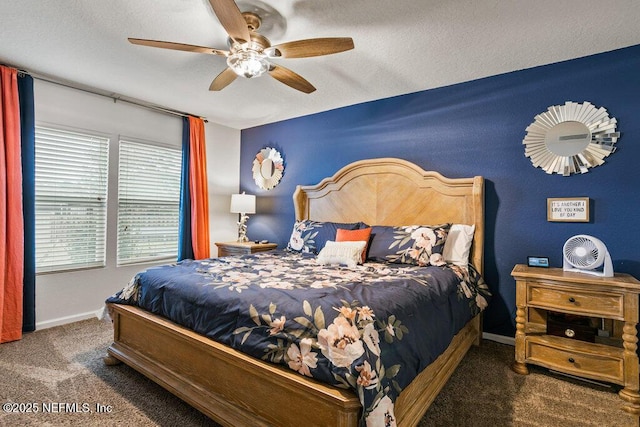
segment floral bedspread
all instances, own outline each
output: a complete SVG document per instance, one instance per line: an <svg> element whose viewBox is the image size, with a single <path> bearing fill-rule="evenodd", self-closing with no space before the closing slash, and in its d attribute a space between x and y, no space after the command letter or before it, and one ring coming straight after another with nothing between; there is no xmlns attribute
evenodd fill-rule
<svg viewBox="0 0 640 427"><path fill-rule="evenodd" d="M133 304L170 319L201 334L258 358L287 366L303 375L334 385L355 390L363 406L362 425L395 426L394 402L401 390L448 346L452 338L467 322L487 305L490 295L485 282L475 270L451 265L423 267L403 264L366 263L355 268L317 265L314 255L273 251L251 255L182 262L151 268L137 274L125 288L106 301L112 303Z"/></svg>

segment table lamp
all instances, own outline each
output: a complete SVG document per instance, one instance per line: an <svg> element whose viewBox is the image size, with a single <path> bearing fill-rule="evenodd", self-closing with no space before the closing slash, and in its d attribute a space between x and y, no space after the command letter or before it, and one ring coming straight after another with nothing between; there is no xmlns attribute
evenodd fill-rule
<svg viewBox="0 0 640 427"><path fill-rule="evenodd" d="M232 194L231 200L230 213L240 213L240 220L238 223L238 242L247 242L248 240L246 235L247 229L246 223L248 219L248 214L254 214L256 211L256 195L248 195L243 192L242 194Z"/></svg>

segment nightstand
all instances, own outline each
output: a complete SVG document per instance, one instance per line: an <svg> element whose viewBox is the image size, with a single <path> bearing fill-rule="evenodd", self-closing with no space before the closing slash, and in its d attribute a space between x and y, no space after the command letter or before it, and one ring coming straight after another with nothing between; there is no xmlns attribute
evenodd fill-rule
<svg viewBox="0 0 640 427"><path fill-rule="evenodd" d="M257 243L250 241L248 242L219 242L215 243L218 248L218 257L240 255L250 254L267 251L277 248L277 243Z"/></svg>
<svg viewBox="0 0 640 427"><path fill-rule="evenodd" d="M540 268L516 265L511 273L516 281L516 323L514 372L528 374L527 364L534 364L571 375L622 385L619 395L625 402L623 409L640 416L639 371L639 360L636 353L638 340L636 326L639 320L639 304L640 282L631 276L619 273L609 278L575 272L566 272L558 268ZM574 331L567 329L565 336L547 334L547 316L549 312L580 316L605 325L611 337L590 342L573 339Z"/></svg>

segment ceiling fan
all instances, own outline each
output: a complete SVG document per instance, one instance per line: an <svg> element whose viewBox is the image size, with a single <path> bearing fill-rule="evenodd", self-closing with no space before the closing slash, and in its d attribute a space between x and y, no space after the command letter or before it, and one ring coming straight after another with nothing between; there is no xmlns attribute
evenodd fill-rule
<svg viewBox="0 0 640 427"><path fill-rule="evenodd" d="M212 81L209 90L216 91L222 90L240 76L247 78L252 78L260 76L266 72L277 80L293 88L308 94L317 89L301 76L289 69L268 61L272 58L302 58L326 55L346 51L354 48L353 40L347 37L341 38L323 38L307 39L287 42L272 46L267 38L256 32L260 28L261 18L255 12L241 12L234 0L209 0L215 14L229 36L228 40L229 51L214 48L171 42L132 38L128 38L129 42L139 45L176 50L216 55L226 57L228 67L224 70Z"/></svg>

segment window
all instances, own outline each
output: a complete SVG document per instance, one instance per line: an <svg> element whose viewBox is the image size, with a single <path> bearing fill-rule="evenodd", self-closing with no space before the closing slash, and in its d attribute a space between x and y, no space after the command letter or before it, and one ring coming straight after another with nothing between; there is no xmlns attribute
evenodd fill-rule
<svg viewBox="0 0 640 427"><path fill-rule="evenodd" d="M118 265L177 257L178 244L180 187L181 177L181 151L177 149L121 140L119 150L118 205L118 234L117 255Z"/></svg>
<svg viewBox="0 0 640 427"><path fill-rule="evenodd" d="M102 136L36 126L35 133L35 163L36 272L47 272L105 266L105 254L108 158L109 139Z"/></svg>

